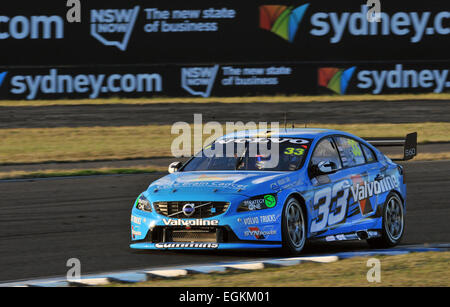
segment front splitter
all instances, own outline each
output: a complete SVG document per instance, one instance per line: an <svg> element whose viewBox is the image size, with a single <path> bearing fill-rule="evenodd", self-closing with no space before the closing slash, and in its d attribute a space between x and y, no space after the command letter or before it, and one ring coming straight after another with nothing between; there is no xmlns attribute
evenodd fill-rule
<svg viewBox="0 0 450 307"><path fill-rule="evenodd" d="M276 248L280 248L283 246L281 244L247 243L201 243L203 242L195 243L189 243L169 242L164 243L138 243L130 244L130 248L134 249L157 250L215 250L248 249L263 249Z"/></svg>

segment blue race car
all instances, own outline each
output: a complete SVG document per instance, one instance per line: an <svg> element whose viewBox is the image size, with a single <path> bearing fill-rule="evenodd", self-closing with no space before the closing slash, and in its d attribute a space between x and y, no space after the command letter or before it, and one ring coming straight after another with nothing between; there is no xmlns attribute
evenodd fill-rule
<svg viewBox="0 0 450 307"><path fill-rule="evenodd" d="M282 248L290 254L299 254L307 241L319 240L328 242L352 240L366 240L372 247L390 247L399 243L405 230L406 188L403 167L395 163L372 145L404 145L404 161L416 156L417 133L408 134L406 139L400 141L391 139L367 141L346 132L321 129L284 129L274 133L259 130L238 132L221 137L185 163L175 162L170 165L168 175L155 181L137 199L133 206L131 220L131 249L253 249ZM267 150L253 149L252 144L265 144ZM224 147L228 150L226 155L219 154ZM276 163L269 159L277 154Z"/></svg>

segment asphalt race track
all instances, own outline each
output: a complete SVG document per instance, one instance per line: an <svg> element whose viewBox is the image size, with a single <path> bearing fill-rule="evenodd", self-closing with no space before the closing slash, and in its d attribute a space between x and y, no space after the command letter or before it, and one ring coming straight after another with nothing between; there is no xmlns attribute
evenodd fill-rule
<svg viewBox="0 0 450 307"><path fill-rule="evenodd" d="M274 256L273 252L171 252L153 252L139 253L133 252L128 248L129 234L130 209L136 196L146 188L158 175L143 175L98 176L75 178L5 181L0 181L0 261L1 265L0 282L51 276L65 276L68 269L66 265L67 260L74 257L80 259L82 264L82 274L106 271L155 267L170 265L239 260ZM405 164L408 187L408 199L406 233L402 243L407 244L450 242L450 208L448 204L448 195L450 188L450 160L437 162L410 162ZM307 248L306 253L327 253L331 251L344 251L367 248L366 242L356 242L337 245L317 245Z"/></svg>
<svg viewBox="0 0 450 307"><path fill-rule="evenodd" d="M283 122L286 113L289 124L293 121L298 125L306 123L403 123L432 122L450 122L450 101L436 101L432 100L414 101L340 101L300 103L296 102L257 103L168 103L134 104L78 105L27 107L0 107L0 128L33 128L112 126L169 125L179 121L193 122L193 113L203 114L203 122L211 121L228 122L247 121L262 122Z"/></svg>

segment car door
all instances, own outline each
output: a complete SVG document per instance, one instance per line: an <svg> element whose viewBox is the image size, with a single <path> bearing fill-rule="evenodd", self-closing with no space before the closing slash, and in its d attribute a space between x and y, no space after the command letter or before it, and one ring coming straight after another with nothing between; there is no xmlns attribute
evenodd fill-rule
<svg viewBox="0 0 450 307"><path fill-rule="evenodd" d="M374 215L376 211L377 201L377 197L374 191L374 182L377 180L380 173L380 167L369 148L364 148L363 144L352 138L345 136L333 136L342 161L344 179L350 184L347 202L347 214L344 220L339 227L339 232L344 233L368 229L373 222L370 217Z"/></svg>
<svg viewBox="0 0 450 307"><path fill-rule="evenodd" d="M332 137L326 137L318 142L311 157L309 168L309 176L311 181L311 185L313 193L311 208L312 216L310 228L310 232L312 236L325 236L334 232L336 226L345 219L347 212L347 202L350 184L343 169L341 160L335 143ZM317 166L322 162L333 162L336 168L330 172L326 173L317 172Z"/></svg>

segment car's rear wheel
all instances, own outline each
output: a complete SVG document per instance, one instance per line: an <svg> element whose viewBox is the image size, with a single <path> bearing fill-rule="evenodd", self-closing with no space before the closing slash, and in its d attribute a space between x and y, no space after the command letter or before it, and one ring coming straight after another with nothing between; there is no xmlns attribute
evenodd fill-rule
<svg viewBox="0 0 450 307"><path fill-rule="evenodd" d="M283 209L282 224L282 228L283 248L286 253L291 254L299 254L303 249L305 245L306 239L306 228L307 222L305 213L303 207L297 199L291 196L287 201Z"/></svg>
<svg viewBox="0 0 450 307"><path fill-rule="evenodd" d="M404 209L403 203L399 196L394 193L389 194L385 203L383 207L381 237L367 240L369 245L374 248L383 248L392 247L398 244L401 240L404 233L405 224Z"/></svg>

